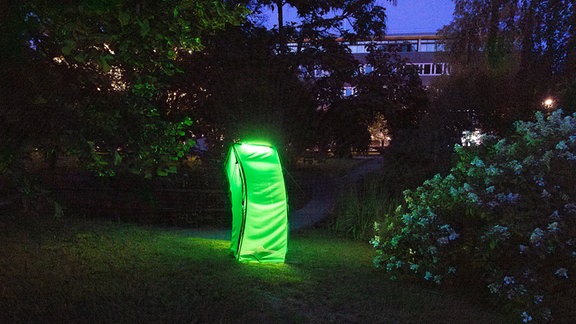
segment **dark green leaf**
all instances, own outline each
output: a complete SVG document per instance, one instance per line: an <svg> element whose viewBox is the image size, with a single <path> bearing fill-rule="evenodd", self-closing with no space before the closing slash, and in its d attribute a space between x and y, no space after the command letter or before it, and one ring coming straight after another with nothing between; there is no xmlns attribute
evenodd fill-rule
<svg viewBox="0 0 576 324"><path fill-rule="evenodd" d="M130 18L131 18L129 13L124 11L123 11L119 13L118 18L119 21L122 26L125 26L129 24L130 22Z"/></svg>

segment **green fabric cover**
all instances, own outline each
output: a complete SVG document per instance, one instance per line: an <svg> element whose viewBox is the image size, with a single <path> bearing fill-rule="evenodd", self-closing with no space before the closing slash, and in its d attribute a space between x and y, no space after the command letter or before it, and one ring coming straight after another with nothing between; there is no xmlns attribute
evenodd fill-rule
<svg viewBox="0 0 576 324"><path fill-rule="evenodd" d="M226 172L229 180L232 214L231 250L238 261L284 262L287 249L288 234L287 205L287 197L281 164L276 150L273 146L259 144L237 143L231 147L226 164Z"/></svg>

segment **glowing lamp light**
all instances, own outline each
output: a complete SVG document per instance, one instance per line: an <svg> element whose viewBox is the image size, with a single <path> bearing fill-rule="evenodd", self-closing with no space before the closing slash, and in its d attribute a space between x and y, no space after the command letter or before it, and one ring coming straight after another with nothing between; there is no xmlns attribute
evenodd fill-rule
<svg viewBox="0 0 576 324"><path fill-rule="evenodd" d="M549 109L553 107L555 101L553 100L555 99L548 97L550 98L546 98L543 102L543 105L544 107Z"/></svg>

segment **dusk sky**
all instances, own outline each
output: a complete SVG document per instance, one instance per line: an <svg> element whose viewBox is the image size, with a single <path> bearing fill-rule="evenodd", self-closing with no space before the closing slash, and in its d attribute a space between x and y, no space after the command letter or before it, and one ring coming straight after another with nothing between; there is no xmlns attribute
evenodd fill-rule
<svg viewBox="0 0 576 324"><path fill-rule="evenodd" d="M397 0L397 6L392 6L389 2L380 1L387 9L388 19L388 34L407 33L434 32L451 22L454 9L454 2L451 0Z"/></svg>
<svg viewBox="0 0 576 324"><path fill-rule="evenodd" d="M387 8L388 20L388 34L429 32L434 33L452 20L452 16L454 9L454 2L451 0L397 0L397 5L393 6L388 2L383 0L379 0L379 4ZM290 21L295 19L295 13L285 7L285 20ZM268 24L272 25L275 24L274 17L268 19Z"/></svg>

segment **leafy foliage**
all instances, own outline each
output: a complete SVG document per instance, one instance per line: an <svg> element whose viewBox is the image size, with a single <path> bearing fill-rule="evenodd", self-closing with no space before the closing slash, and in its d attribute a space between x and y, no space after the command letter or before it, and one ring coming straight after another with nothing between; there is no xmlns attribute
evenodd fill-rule
<svg viewBox="0 0 576 324"><path fill-rule="evenodd" d="M539 108L547 97L552 96L558 105L571 110L573 97L576 50L576 39L573 28L576 17L576 7L571 0L539 1L534 0L522 1L511 0L481 1L458 0L455 4L454 20L440 32L446 37L447 60L451 63L451 76L438 85L443 92L439 95L445 110L461 110L473 114L473 121L485 131L507 132L514 121L527 119Z"/></svg>
<svg viewBox="0 0 576 324"><path fill-rule="evenodd" d="M254 12L248 19L258 25L258 18L264 9L270 10L277 15L277 23L270 32L273 53L282 58L274 60L283 68L276 75L300 78L300 85L294 87L289 79L284 78L285 84L290 85L286 90L291 91L289 101L294 101L293 97L306 99L297 112L302 118L295 118L289 103L283 114L279 108L270 116L281 116L289 120L283 129L292 132L286 143L291 151L301 152L305 147L319 147L323 149L330 145L341 155L348 155L351 147L363 150L369 145L369 135L366 129L373 119L365 108L356 109L356 103L342 98L342 85L356 83L354 79L358 74L358 63L353 57L345 42L349 42L383 36L386 28L386 10L375 0L349 1L319 1L263 0L249 2L249 6ZM284 10L289 7L296 12L296 20L289 23L284 21ZM279 86L272 80L271 86L285 89L287 86ZM294 133L295 126L303 131ZM312 111L306 111L310 105Z"/></svg>
<svg viewBox="0 0 576 324"><path fill-rule="evenodd" d="M171 94L171 78L182 71L181 64L194 51L201 49L200 35L221 29L230 24L239 24L246 11L218 1L133 1L115 0L99 1L85 0L72 3L58 3L46 1L11 2L8 15L15 27L10 36L16 43L15 50L22 54L21 58L1 63L2 72L8 77L4 81L12 95L2 109L0 122L3 135L10 140L1 146L2 158L1 165L15 167L34 150L43 152L53 167L61 155L76 157L83 166L101 174L113 174L121 167L147 176L162 175L174 171L172 161L183 156L193 143L188 132L192 119L172 113L169 98Z"/></svg>
<svg viewBox="0 0 576 324"><path fill-rule="evenodd" d="M253 2L253 8L256 13L261 12L262 8L269 8L277 13L277 25L280 47L285 46L285 40L296 40L301 45L304 40L320 40L324 38L333 38L334 34L350 40L382 36L386 26L386 17L385 8L381 6L375 0L345 1L335 1L331 0L317 1L282 0L259 0ZM289 6L295 9L299 21L286 26L283 17L283 6ZM388 1L394 3L396 1Z"/></svg>
<svg viewBox="0 0 576 324"><path fill-rule="evenodd" d="M367 62L373 69L364 74L358 67L349 82L356 87L356 93L352 96L335 99L325 113L326 122L324 124L326 134L325 138L331 140L337 154L344 155L352 148L361 151L366 151L370 142L369 127L379 115L384 117L389 128L394 142L402 142L404 133L408 130L417 128L421 123L421 119L429 102L416 69L412 66L396 52L388 52L380 48L371 48L367 58Z"/></svg>
<svg viewBox="0 0 576 324"><path fill-rule="evenodd" d="M280 147L287 145L299 147L314 136L312 128L316 121L315 103L306 84L302 82L291 68L293 62L285 57L278 55L274 50L275 45L273 34L263 28L255 27L248 23L241 27L229 29L205 38L205 47L203 51L196 53L185 67L187 73L182 75L181 85L189 94L184 99L194 98L195 102L192 113L197 119L197 128L216 142L222 135L228 141L249 136L266 135Z"/></svg>
<svg viewBox="0 0 576 324"><path fill-rule="evenodd" d="M458 162L447 176L436 175L415 190L405 190L404 195L405 204L401 205L381 223L376 224L378 233L371 241L378 253L374 263L395 278L408 276L439 284L445 281L465 281L472 285L478 281L513 314L518 321L566 321L576 315L573 303L576 266L576 189L573 182L576 168L576 115L563 117L561 111L556 111L547 117L538 112L534 122L516 122L513 135L505 139L487 135L481 145L468 147L455 146Z"/></svg>
<svg viewBox="0 0 576 324"><path fill-rule="evenodd" d="M419 120L427 104L427 96L423 87L416 68L394 51L388 51L382 48L371 48L365 62L374 69L368 73L357 73L357 103L371 108L370 121L374 120L377 113L382 113L386 119L389 126L392 130L398 130L414 128L419 124Z"/></svg>

